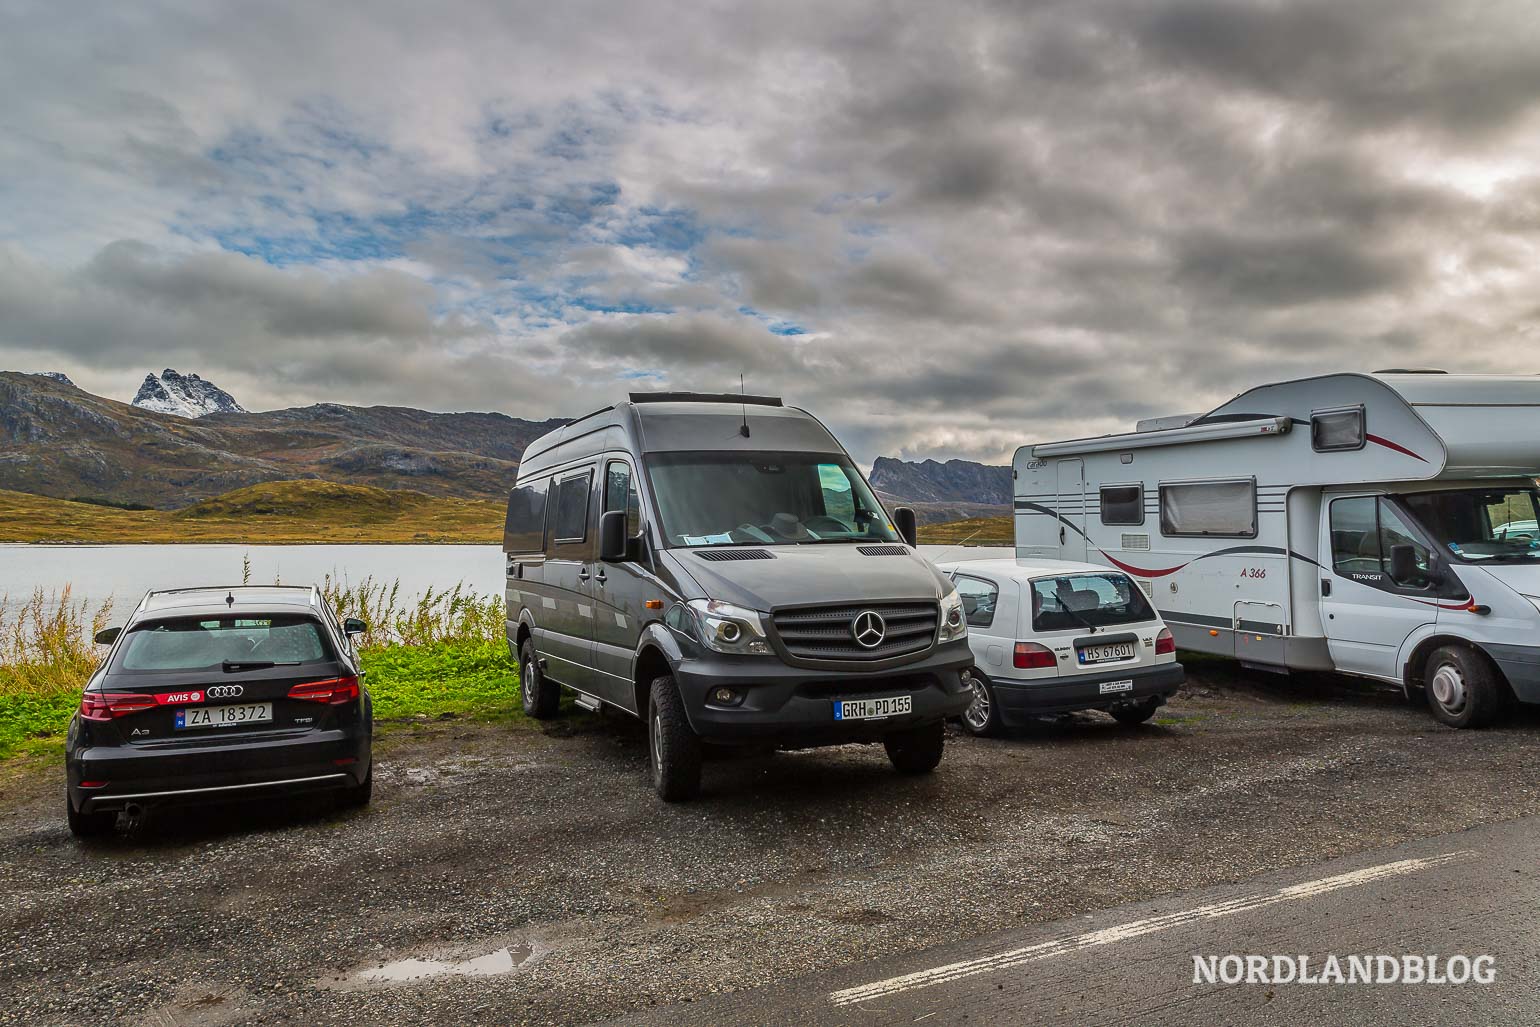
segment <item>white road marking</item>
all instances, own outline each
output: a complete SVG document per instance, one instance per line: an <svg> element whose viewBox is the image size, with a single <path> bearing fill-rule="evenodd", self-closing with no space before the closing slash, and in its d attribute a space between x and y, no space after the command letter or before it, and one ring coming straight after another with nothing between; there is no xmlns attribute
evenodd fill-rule
<svg viewBox="0 0 1540 1027"><path fill-rule="evenodd" d="M938 967L829 993L829 1000L836 1006L850 1005L1086 949L1138 937L1196 921L1223 917L1283 902L1312 897L1382 879L1408 874L1473 856L1475 852L1466 850L1433 857L1392 862L1282 888L1274 892L1258 894L1170 913Z"/></svg>

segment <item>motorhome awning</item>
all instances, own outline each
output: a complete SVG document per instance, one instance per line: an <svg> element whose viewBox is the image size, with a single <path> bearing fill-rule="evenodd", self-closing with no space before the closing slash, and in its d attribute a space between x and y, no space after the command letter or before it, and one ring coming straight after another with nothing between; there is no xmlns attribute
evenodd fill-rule
<svg viewBox="0 0 1540 1027"><path fill-rule="evenodd" d="M1069 456L1117 450L1123 450L1261 436L1279 436L1287 434L1291 427L1290 417L1266 416L1241 420L1218 421L1162 430L1110 435L1093 438L1035 445L1031 450L1033 457L1048 457Z"/></svg>

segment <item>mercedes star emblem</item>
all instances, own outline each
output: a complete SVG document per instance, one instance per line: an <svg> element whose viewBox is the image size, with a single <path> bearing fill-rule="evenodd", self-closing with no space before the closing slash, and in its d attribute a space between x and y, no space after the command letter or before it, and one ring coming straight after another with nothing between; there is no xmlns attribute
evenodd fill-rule
<svg viewBox="0 0 1540 1027"><path fill-rule="evenodd" d="M868 610L860 613L852 620L851 633L857 644L866 649L873 649L884 641L886 626L883 618L874 611Z"/></svg>

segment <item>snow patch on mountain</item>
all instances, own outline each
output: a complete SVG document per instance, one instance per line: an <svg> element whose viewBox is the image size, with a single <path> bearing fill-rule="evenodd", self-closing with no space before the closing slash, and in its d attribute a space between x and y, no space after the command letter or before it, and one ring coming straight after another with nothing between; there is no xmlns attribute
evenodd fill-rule
<svg viewBox="0 0 1540 1027"><path fill-rule="evenodd" d="M64 373L53 371L39 371L37 372L26 372L32 376L48 378L72 386L75 384Z"/></svg>
<svg viewBox="0 0 1540 1027"><path fill-rule="evenodd" d="M188 418L196 418L215 413L240 413L245 411L228 393L194 373L183 375L168 367L161 375L147 374L132 403L135 407Z"/></svg>

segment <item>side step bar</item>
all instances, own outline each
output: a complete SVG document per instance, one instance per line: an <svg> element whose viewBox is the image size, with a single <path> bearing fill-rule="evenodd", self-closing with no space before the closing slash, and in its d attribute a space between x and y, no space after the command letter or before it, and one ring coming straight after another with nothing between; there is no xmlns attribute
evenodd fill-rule
<svg viewBox="0 0 1540 1027"><path fill-rule="evenodd" d="M603 705L601 700L585 693L576 693L575 704L579 707L589 712L599 712Z"/></svg>

